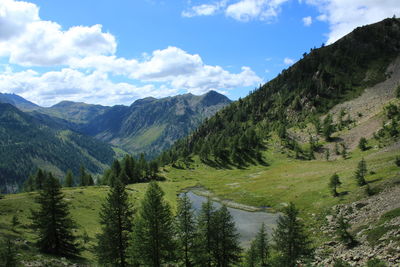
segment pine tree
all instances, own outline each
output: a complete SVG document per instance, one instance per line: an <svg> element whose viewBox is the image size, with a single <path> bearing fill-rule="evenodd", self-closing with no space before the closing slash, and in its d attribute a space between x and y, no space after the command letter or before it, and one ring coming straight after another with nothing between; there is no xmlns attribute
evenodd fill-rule
<svg viewBox="0 0 400 267"><path fill-rule="evenodd" d="M87 184L87 176L85 168L82 164L80 167L80 170L79 175L80 173L79 180L79 186L86 186Z"/></svg>
<svg viewBox="0 0 400 267"><path fill-rule="evenodd" d="M337 221L337 227L336 232L340 241L348 247L352 247L356 242L354 238L348 231L348 230L350 227L350 226L349 222L345 220L343 216L339 216L338 220Z"/></svg>
<svg viewBox="0 0 400 267"><path fill-rule="evenodd" d="M86 185L88 186L92 186L94 185L94 181L92 175L90 173L86 173L86 179L85 177Z"/></svg>
<svg viewBox="0 0 400 267"><path fill-rule="evenodd" d="M343 159L347 159L348 154L347 152L347 148L345 144L346 143L341 143L342 149L341 156L342 154Z"/></svg>
<svg viewBox="0 0 400 267"><path fill-rule="evenodd" d="M213 250L214 258L217 266L224 267L232 266L238 263L239 259L240 259L241 249L239 245L239 235L236 228L232 217L229 211L225 205L215 212L215 223L216 229L214 238L215 242L215 247Z"/></svg>
<svg viewBox="0 0 400 267"><path fill-rule="evenodd" d="M16 267L17 265L16 254L17 254L15 245L13 243L10 239L7 239L0 243L0 262L2 267Z"/></svg>
<svg viewBox="0 0 400 267"><path fill-rule="evenodd" d="M166 263L171 262L175 259L175 251L176 243L174 239L174 234L173 219L170 206L164 199L164 193L156 182L151 182L149 185L141 204L141 206L135 219L133 228L132 241L130 248L130 253L131 263L149 266L159 267Z"/></svg>
<svg viewBox="0 0 400 267"><path fill-rule="evenodd" d="M68 170L65 178L65 187L72 187L73 185L73 174L71 170Z"/></svg>
<svg viewBox="0 0 400 267"><path fill-rule="evenodd" d="M331 176L329 184L329 188L330 188L332 193L334 197L337 197L338 195L337 191L337 187L341 185L341 183L338 175L337 174L336 172L335 174Z"/></svg>
<svg viewBox="0 0 400 267"><path fill-rule="evenodd" d="M259 266L258 263L257 255L256 246L255 242L252 242L250 247L247 251L247 252L245 256L245 266L248 267L257 267Z"/></svg>
<svg viewBox="0 0 400 267"><path fill-rule="evenodd" d="M13 215L11 222L12 230L13 231L15 232L16 230L16 226L17 228L19 224L20 226L20 222L17 215Z"/></svg>
<svg viewBox="0 0 400 267"><path fill-rule="evenodd" d="M326 149L325 153L325 157L326 161L329 161L330 156L330 152L329 149Z"/></svg>
<svg viewBox="0 0 400 267"><path fill-rule="evenodd" d="M43 189L43 186L47 178L47 176L45 172L43 170L39 169L38 170L34 178L35 184L35 188L36 190L40 190Z"/></svg>
<svg viewBox="0 0 400 267"><path fill-rule="evenodd" d="M201 266L211 267L213 262L213 258L212 253L215 247L215 242L214 238L216 235L216 231L215 208L209 198L206 202L202 203L202 207L198 216L198 233L196 243L196 247L198 248L198 252L196 254L196 265Z"/></svg>
<svg viewBox="0 0 400 267"><path fill-rule="evenodd" d="M332 124L333 122L332 117L329 113L325 118L323 122L323 127L322 131L326 141L330 141L331 140L331 136L335 129L334 125Z"/></svg>
<svg viewBox="0 0 400 267"><path fill-rule="evenodd" d="M299 212L293 203L290 203L289 206L284 209L284 215L280 216L277 222L277 226L273 234L273 239L275 243L276 248L280 256L280 261L282 266L289 267L295 267L298 261L302 259L311 256L312 250L310 247L311 243L308 238L305 232L305 227L298 217Z"/></svg>
<svg viewBox="0 0 400 267"><path fill-rule="evenodd" d="M72 256L79 253L78 247L75 241L76 238L71 231L77 227L74 222L70 217L68 204L64 201L64 197L61 191L61 187L59 182L50 172L43 185L43 189L35 200L39 205L39 211L32 211L33 228L38 232L38 238L37 245L42 252L58 255Z"/></svg>
<svg viewBox="0 0 400 267"><path fill-rule="evenodd" d="M258 232L254 241L255 249L257 257L257 261L261 267L265 267L268 266L269 249L268 236L264 223L262 223L259 232Z"/></svg>
<svg viewBox="0 0 400 267"><path fill-rule="evenodd" d="M179 253L182 257L183 264L187 267L193 266L193 258L195 251L196 227L193 208L189 198L185 193L183 196L178 198L178 206L176 218L176 224L178 241Z"/></svg>
<svg viewBox="0 0 400 267"><path fill-rule="evenodd" d="M132 230L132 225L131 221L133 213L132 207L130 206L127 193L125 189L125 185L117 179L114 185L110 190L106 199L101 208L100 214L101 234L97 235L98 243L96 250L97 256L101 264L117 266L127 266L126 260L127 258L126 254L128 245L129 234Z"/></svg>
<svg viewBox="0 0 400 267"><path fill-rule="evenodd" d="M366 138L365 137L361 137L363 138L360 138L358 146L360 149L360 150L365 151L368 149L367 144L368 143Z"/></svg>
<svg viewBox="0 0 400 267"><path fill-rule="evenodd" d="M356 179L359 186L363 186L363 185L367 184L365 178L365 177L367 173L367 168L366 163L363 157L362 159L358 164L357 171L356 169L355 175L355 179Z"/></svg>

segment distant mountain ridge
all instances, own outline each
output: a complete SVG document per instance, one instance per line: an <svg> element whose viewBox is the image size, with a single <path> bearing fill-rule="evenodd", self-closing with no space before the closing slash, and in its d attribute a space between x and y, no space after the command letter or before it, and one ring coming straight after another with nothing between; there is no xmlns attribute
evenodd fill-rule
<svg viewBox="0 0 400 267"><path fill-rule="evenodd" d="M83 125L80 129L81 132L120 147L131 153L139 153L143 152L150 156L156 155L170 146L177 140L187 135L199 125L204 119L209 117L231 102L227 97L213 91L211 91L203 95L199 96L188 94L181 95L159 99L153 98L148 98L137 100L130 106L114 106L95 117L88 123Z"/></svg>
<svg viewBox="0 0 400 267"><path fill-rule="evenodd" d="M104 169L110 165L116 154L109 145L90 137L72 131L45 116L38 118L20 110L14 106L8 103L0 103L0 192L13 192L18 191L25 180L38 168L43 168L54 173L58 177L62 178L69 168L77 175L79 171L79 166L84 165L87 170L94 174L98 173L102 173Z"/></svg>
<svg viewBox="0 0 400 267"><path fill-rule="evenodd" d="M20 96L15 94L1 93L0 94L0 103L8 103L22 110L28 111L35 110L40 108L40 106L29 101Z"/></svg>
<svg viewBox="0 0 400 267"><path fill-rule="evenodd" d="M227 97L216 92L212 91L200 96L187 94L159 99L150 97L137 100L129 106L117 105L112 107L88 104L80 102L64 101L47 108L35 104L15 94L0 94L0 132L1 143L0 158L4 159L0 166L0 190L10 192L17 190L30 173L38 167L42 167L52 170L61 178L69 167L77 174L79 166L83 164L91 173L101 173L116 155L110 146L115 146L133 154L144 153L149 157L156 156L162 151L168 148L177 140L187 135L203 121L231 102ZM18 153L24 156L18 157ZM64 158L64 152L68 157Z"/></svg>

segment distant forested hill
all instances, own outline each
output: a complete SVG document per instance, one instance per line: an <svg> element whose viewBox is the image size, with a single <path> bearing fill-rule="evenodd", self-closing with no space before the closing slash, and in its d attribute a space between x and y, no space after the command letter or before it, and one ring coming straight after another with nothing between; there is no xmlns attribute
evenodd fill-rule
<svg viewBox="0 0 400 267"><path fill-rule="evenodd" d="M2 192L13 192L18 190L26 178L39 167L51 171L60 178L69 168L77 175L81 164L88 170L93 173L101 173L112 161L115 155L114 151L109 145L90 137L84 135L78 134L59 125L54 121L48 120L44 117L39 119L19 110L11 104L4 103L0 103L0 187Z"/></svg>

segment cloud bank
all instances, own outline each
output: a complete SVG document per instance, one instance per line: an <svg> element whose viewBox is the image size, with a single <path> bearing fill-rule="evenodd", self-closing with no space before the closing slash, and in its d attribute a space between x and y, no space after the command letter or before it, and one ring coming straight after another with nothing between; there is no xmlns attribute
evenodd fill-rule
<svg viewBox="0 0 400 267"><path fill-rule="evenodd" d="M110 104L129 104L135 99L147 96L163 97L181 92L204 93L210 90L230 90L240 87L254 86L263 81L249 67L243 67L239 73L232 73L219 66L213 66L205 64L199 54L190 54L180 48L171 46L163 49L153 51L150 57L145 59L125 58L117 56L117 40L110 32L104 32L100 24L89 26L75 26L64 30L57 22L41 20L39 13L39 9L34 3L10 0L1 0L0 5L0 57L6 59L8 63L0 74L0 92L13 92L43 105L50 105L62 100L83 100L93 103ZM212 10L206 7L196 11L208 15ZM38 71L40 67L54 68L53 71L44 72ZM25 70L14 72L12 65ZM116 75L125 82L114 82Z"/></svg>

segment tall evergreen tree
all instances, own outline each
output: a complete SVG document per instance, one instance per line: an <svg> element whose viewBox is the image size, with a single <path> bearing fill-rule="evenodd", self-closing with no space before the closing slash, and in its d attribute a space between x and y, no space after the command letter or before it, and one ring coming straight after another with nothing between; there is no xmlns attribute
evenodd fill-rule
<svg viewBox="0 0 400 267"><path fill-rule="evenodd" d="M366 173L367 175L367 169L366 162L363 157L362 159L358 164L357 169L355 173L355 179L356 179L359 186L362 186L367 184L366 180L365 179Z"/></svg>
<svg viewBox="0 0 400 267"><path fill-rule="evenodd" d="M87 174L84 166L82 165L80 166L79 179L79 186L86 186L87 184Z"/></svg>
<svg viewBox="0 0 400 267"><path fill-rule="evenodd" d="M164 193L156 182L151 182L149 185L141 204L141 206L135 219L132 236L132 243L130 247L130 255L132 263L147 266L159 267L166 263L171 262L175 260L175 251L176 243L174 239L174 230L173 219L170 206L164 199Z"/></svg>
<svg viewBox="0 0 400 267"><path fill-rule="evenodd" d="M256 236L254 241L253 241L255 249L256 257L258 263L260 267L265 267L268 265L269 249L269 245L268 236L265 225L263 222L262 224L259 231Z"/></svg>
<svg viewBox="0 0 400 267"><path fill-rule="evenodd" d="M179 252L181 256L184 266L189 267L194 265L193 258L195 251L196 227L193 208L189 198L185 193L183 196L178 198L178 206L176 218L176 227L178 240Z"/></svg>
<svg viewBox="0 0 400 267"><path fill-rule="evenodd" d="M223 267L233 266L238 263L239 259L240 259L241 249L239 245L239 235L236 228L232 217L229 211L224 204L215 214L216 230L214 238L215 242L215 247L213 251L214 256L216 264L216 266Z"/></svg>
<svg viewBox="0 0 400 267"><path fill-rule="evenodd" d="M277 222L277 226L273 234L273 238L277 250L280 255L280 262L281 266L289 267L293 267L297 266L297 261L303 258L309 257L312 253L312 249L310 247L311 243L308 238L305 232L305 228L303 224L298 217L299 212L293 203L290 203L289 206L284 209L284 215L280 216Z"/></svg>
<svg viewBox="0 0 400 267"><path fill-rule="evenodd" d="M331 176L329 184L329 188L331 189L332 194L334 197L338 196L337 189L337 187L341 185L341 183L338 175L337 174L336 172L335 174Z"/></svg>
<svg viewBox="0 0 400 267"><path fill-rule="evenodd" d="M256 267L260 266L257 263L257 255L256 246L255 242L252 242L249 249L248 249L246 254L245 257L245 266L248 267Z"/></svg>
<svg viewBox="0 0 400 267"><path fill-rule="evenodd" d="M68 170L65 178L65 187L72 187L73 185L73 174L71 170Z"/></svg>
<svg viewBox="0 0 400 267"><path fill-rule="evenodd" d="M100 263L102 264L116 266L127 266L127 258L126 253L128 245L129 234L132 230L132 225L131 221L133 214L133 210L129 203L127 191L126 192L124 183L117 179L115 182L114 187L111 187L110 191L106 199L101 208L100 215L101 232L97 237L98 241L98 245L96 249L96 253Z"/></svg>
<svg viewBox="0 0 400 267"><path fill-rule="evenodd" d="M215 242L214 238L216 234L216 230L215 209L209 198L206 202L203 203L200 212L198 216L198 237L196 241L196 246L198 250L196 254L196 265L201 266L211 267L213 262L212 253L215 247Z"/></svg>
<svg viewBox="0 0 400 267"><path fill-rule="evenodd" d="M350 225L348 221L344 219L344 218L342 215L338 217L337 222L336 229L336 233L340 241L348 247L352 247L356 242L354 238L348 231L348 230L350 227Z"/></svg>
<svg viewBox="0 0 400 267"><path fill-rule="evenodd" d="M39 205L39 211L32 211L33 228L37 231L38 235L37 245L42 252L58 255L72 256L79 253L78 247L75 241L76 239L72 232L76 226L74 222L70 217L68 204L64 201L64 196L61 191L61 187L59 182L50 172L43 185L43 189L35 200Z"/></svg>
<svg viewBox="0 0 400 267"><path fill-rule="evenodd" d="M47 177L46 172L40 169L38 169L34 178L35 184L35 188L36 190L40 190L43 189L43 186Z"/></svg>
<svg viewBox="0 0 400 267"><path fill-rule="evenodd" d="M0 243L0 263L2 267L16 267L17 265L16 255L16 253L17 255L15 246L13 243L10 239L7 239Z"/></svg>
<svg viewBox="0 0 400 267"><path fill-rule="evenodd" d="M368 142L366 138L365 137L361 137L363 138L360 138L358 146L361 149L359 150L366 151L368 148Z"/></svg>

